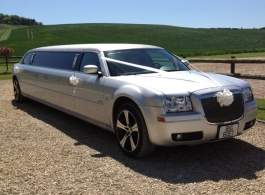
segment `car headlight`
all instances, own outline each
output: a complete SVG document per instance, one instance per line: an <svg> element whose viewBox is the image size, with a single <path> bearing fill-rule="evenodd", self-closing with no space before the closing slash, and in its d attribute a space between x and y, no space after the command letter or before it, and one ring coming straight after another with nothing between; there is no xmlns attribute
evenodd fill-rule
<svg viewBox="0 0 265 195"><path fill-rule="evenodd" d="M187 96L178 96L176 97L171 97L171 99L167 99L163 101L163 105L165 110L165 112L169 113L176 112L191 111L192 109L192 105L189 97Z"/></svg>
<svg viewBox="0 0 265 195"><path fill-rule="evenodd" d="M253 96L252 92L250 88L245 88L241 91L243 92L244 101L247 102L253 100Z"/></svg>

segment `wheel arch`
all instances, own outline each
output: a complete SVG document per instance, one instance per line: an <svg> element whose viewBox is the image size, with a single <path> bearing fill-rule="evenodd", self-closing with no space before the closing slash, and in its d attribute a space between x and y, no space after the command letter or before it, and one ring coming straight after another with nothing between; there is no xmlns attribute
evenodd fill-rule
<svg viewBox="0 0 265 195"><path fill-rule="evenodd" d="M12 79L14 94L15 100L19 103L21 103L25 101L25 97L22 92L19 82L19 81L16 75L13 75Z"/></svg>
<svg viewBox="0 0 265 195"><path fill-rule="evenodd" d="M21 86L20 83L20 82L18 77L19 76L14 74L12 78L12 82L13 84L16 79L18 83L20 88L21 92L23 91Z"/></svg>
<svg viewBox="0 0 265 195"><path fill-rule="evenodd" d="M16 78L18 80L17 76L15 75L13 75L12 80L13 82Z"/></svg>
<svg viewBox="0 0 265 195"><path fill-rule="evenodd" d="M115 127L114 128L115 120L115 115L118 110L123 104L131 102L129 103L133 103L141 110L137 104L134 100L128 97L124 96L121 96L117 98L114 103L112 109L112 120L113 130Z"/></svg>
<svg viewBox="0 0 265 195"><path fill-rule="evenodd" d="M111 101L109 109L109 113L111 116L110 120L112 128L114 129L114 126L115 114L120 106L128 102L132 102L133 103L138 107L146 121L144 111L142 107L145 106L162 106L162 102L164 95L159 91L149 88L144 88L140 86L130 85L126 85L116 90L111 97L110 96Z"/></svg>

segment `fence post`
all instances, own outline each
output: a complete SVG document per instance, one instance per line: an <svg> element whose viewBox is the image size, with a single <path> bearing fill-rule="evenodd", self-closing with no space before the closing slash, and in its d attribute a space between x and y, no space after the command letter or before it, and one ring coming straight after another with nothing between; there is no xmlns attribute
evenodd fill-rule
<svg viewBox="0 0 265 195"><path fill-rule="evenodd" d="M6 72L8 72L8 57L5 57L6 67Z"/></svg>
<svg viewBox="0 0 265 195"><path fill-rule="evenodd" d="M231 73L234 74L235 74L235 63L233 62L231 62ZM235 56L231 56L231 59L235 59Z"/></svg>

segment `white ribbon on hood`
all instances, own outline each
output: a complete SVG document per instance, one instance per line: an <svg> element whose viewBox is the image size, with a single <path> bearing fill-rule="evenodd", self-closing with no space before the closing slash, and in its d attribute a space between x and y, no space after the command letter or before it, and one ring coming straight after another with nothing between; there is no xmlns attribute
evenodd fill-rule
<svg viewBox="0 0 265 195"><path fill-rule="evenodd" d="M151 71L158 73L165 73L165 71L154 68L149 67L137 64L127 62L113 59L105 57L104 57L101 59L108 61L114 62L126 65L135 67Z"/></svg>
<svg viewBox="0 0 265 195"><path fill-rule="evenodd" d="M217 101L220 105L221 107L226 106L228 106L232 104L234 100L234 98L233 94L229 89L223 88L223 86L218 82L213 79L195 66L196 65L191 64L191 65L202 73L208 78L213 81L216 85L222 89L223 89L223 92L218 92L214 95L217 97Z"/></svg>
<svg viewBox="0 0 265 195"><path fill-rule="evenodd" d="M219 88L223 89L223 92L218 92L215 96L217 97L217 101L220 105L221 106L228 106L232 104L234 100L233 93L229 90L223 87L220 83L213 79L205 73L192 64L191 65L198 70L206 77L214 82ZM113 62L120 63L126 65L135 67L140 68L151 71L158 73L165 73L166 71L156 69L156 68L147 67L142 65L131 63L130 63L123 61L113 59L105 57L102 57L103 60L105 60Z"/></svg>

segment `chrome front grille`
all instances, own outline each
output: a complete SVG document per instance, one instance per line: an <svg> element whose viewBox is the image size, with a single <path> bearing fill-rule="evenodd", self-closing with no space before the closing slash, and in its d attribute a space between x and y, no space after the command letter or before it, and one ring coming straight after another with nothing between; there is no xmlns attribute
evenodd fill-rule
<svg viewBox="0 0 265 195"><path fill-rule="evenodd" d="M244 102L241 93L235 93L234 96L234 100L232 104L228 106L220 106L220 105L217 101L217 97L207 97L201 99L202 106L204 111L206 120L210 123L221 123L233 121L242 118L244 111Z"/></svg>

